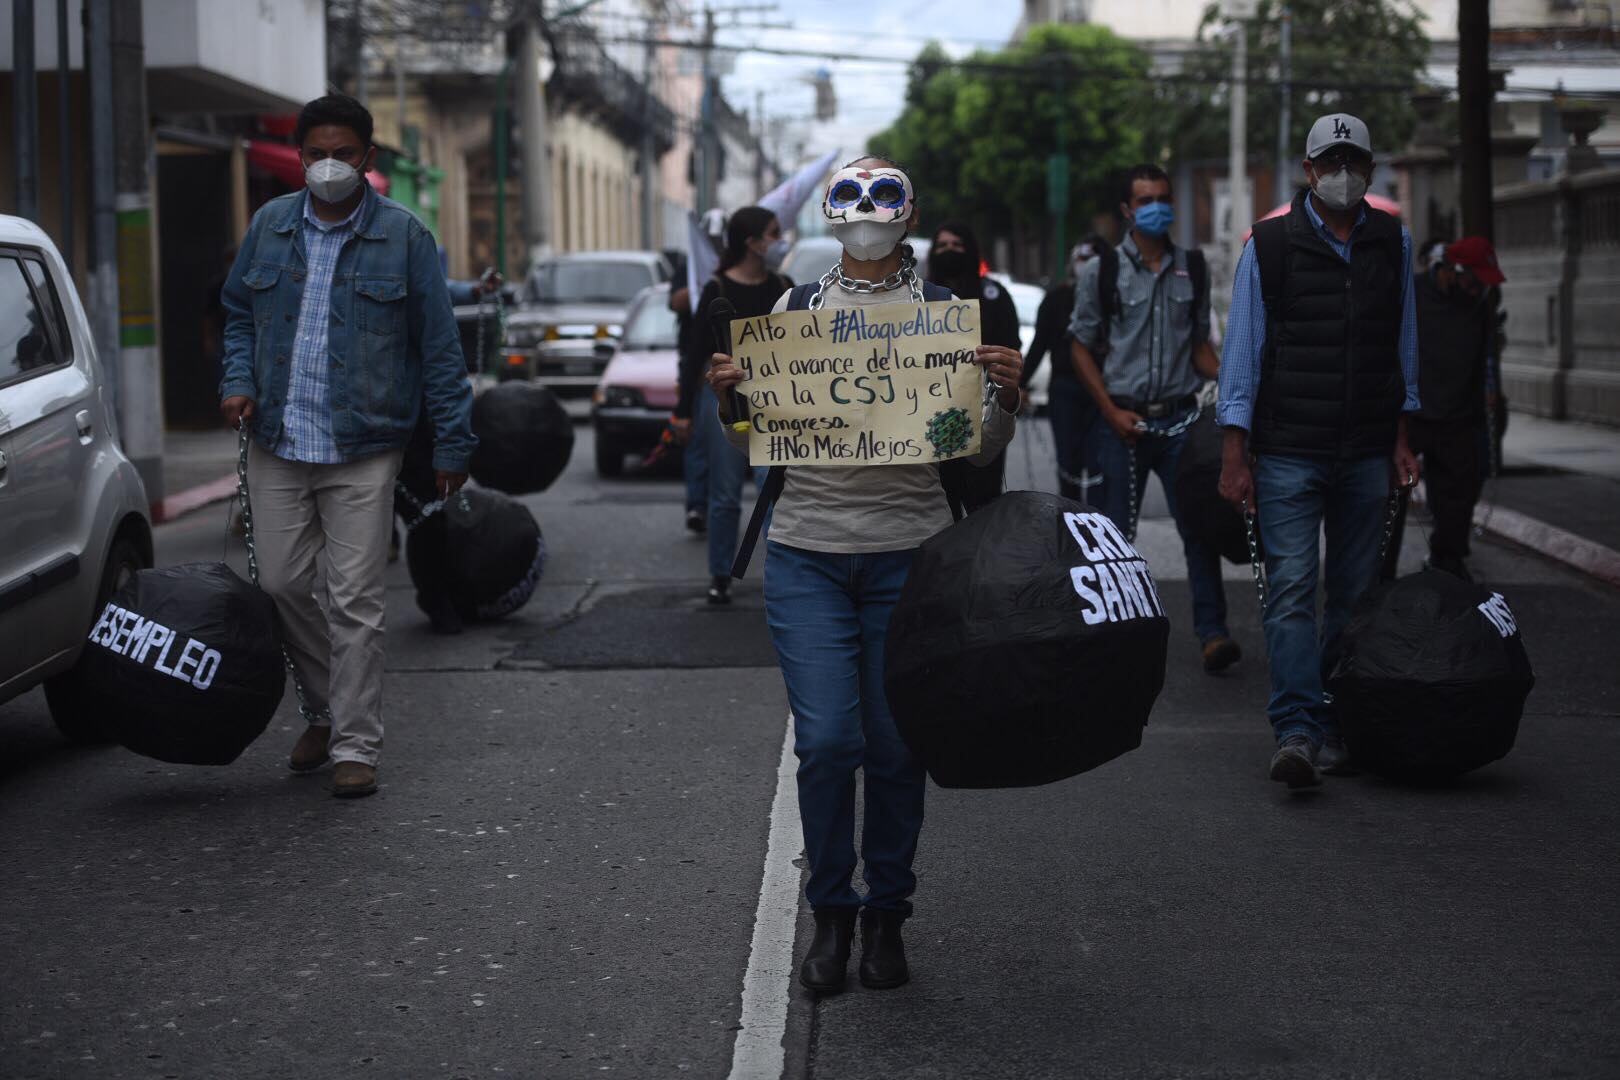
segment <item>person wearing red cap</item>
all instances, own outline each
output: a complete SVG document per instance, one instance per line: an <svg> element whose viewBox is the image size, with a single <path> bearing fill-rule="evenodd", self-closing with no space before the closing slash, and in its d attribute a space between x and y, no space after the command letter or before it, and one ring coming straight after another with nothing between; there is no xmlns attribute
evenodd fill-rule
<svg viewBox="0 0 1620 1080"><path fill-rule="evenodd" d="M1494 309L1487 292L1505 280L1490 241L1473 235L1447 245L1442 258L1418 277L1415 292L1418 328L1420 410L1408 422L1411 450L1421 455L1434 528L1430 536L1430 565L1466 578L1473 509L1483 482L1480 446L1484 438L1489 364L1495 329Z"/></svg>

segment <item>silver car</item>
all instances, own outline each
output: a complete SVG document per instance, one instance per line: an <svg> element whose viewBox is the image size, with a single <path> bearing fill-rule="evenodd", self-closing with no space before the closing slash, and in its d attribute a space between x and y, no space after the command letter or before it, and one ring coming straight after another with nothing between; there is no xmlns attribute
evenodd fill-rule
<svg viewBox="0 0 1620 1080"><path fill-rule="evenodd" d="M661 254L635 251L600 251L561 255L535 262L527 274L517 309L507 313L506 342L507 376L526 376L556 392L575 415L583 416L621 333L632 301L643 288L669 281L671 267Z"/></svg>
<svg viewBox="0 0 1620 1080"><path fill-rule="evenodd" d="M0 214L0 704L42 683L54 720L71 739L99 738L98 722L82 704L72 672L96 614L116 587L137 569L152 565L153 543L146 493L135 468L118 446L112 397L104 384L85 312L58 250L44 232L27 220Z"/></svg>

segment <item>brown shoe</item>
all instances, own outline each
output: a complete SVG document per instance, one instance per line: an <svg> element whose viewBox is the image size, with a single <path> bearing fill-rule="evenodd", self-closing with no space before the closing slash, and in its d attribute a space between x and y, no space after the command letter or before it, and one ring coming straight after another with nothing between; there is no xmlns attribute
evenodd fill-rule
<svg viewBox="0 0 1620 1080"><path fill-rule="evenodd" d="M1202 652L1204 671L1213 674L1223 671L1242 658L1240 646L1233 640L1227 637L1220 636L1211 639L1204 644Z"/></svg>
<svg viewBox="0 0 1620 1080"><path fill-rule="evenodd" d="M353 798L371 795L377 791L376 774L375 767L357 761L339 761L334 769L332 794L340 798Z"/></svg>
<svg viewBox="0 0 1620 1080"><path fill-rule="evenodd" d="M309 725L296 743L290 755L289 766L293 772L306 773L317 769L329 760L329 746L332 730L330 725Z"/></svg>

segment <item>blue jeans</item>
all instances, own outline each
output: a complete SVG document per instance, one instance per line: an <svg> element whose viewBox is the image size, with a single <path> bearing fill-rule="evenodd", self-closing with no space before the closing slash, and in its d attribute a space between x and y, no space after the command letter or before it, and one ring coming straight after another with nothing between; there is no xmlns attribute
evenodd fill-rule
<svg viewBox="0 0 1620 1080"><path fill-rule="evenodd" d="M683 453L683 478L686 492L685 507L686 511L698 510L706 515L708 500L708 471L707 442L702 430L700 417L694 416L690 436Z"/></svg>
<svg viewBox="0 0 1620 1080"><path fill-rule="evenodd" d="M1135 444L1135 477L1131 478L1131 451L1101 417L1092 426L1090 464L1100 475L1100 482L1091 488L1091 502L1124 532L1131 534L1129 483L1134 483L1138 511L1150 470L1159 477L1184 550L1192 599L1194 631L1201 644L1228 635L1226 603L1222 581L1219 554L1190 536L1181 522L1175 494L1175 478L1179 456L1187 436L1185 431L1168 437L1153 432L1164 432L1183 420L1184 416L1145 420L1148 430Z"/></svg>
<svg viewBox="0 0 1620 1080"><path fill-rule="evenodd" d="M855 908L864 902L851 883L857 862L854 840L856 769L864 770L864 824L861 844L867 907L909 914L916 880L912 868L923 818L925 770L898 735L883 689L884 647L889 618L911 566L914 550L866 554L835 554L809 551L769 542L764 571L764 592L767 620L794 716L800 813L810 872L806 893L812 909Z"/></svg>
<svg viewBox="0 0 1620 1080"><path fill-rule="evenodd" d="M695 405L695 439L703 441L707 470L707 515L708 569L711 577L729 577L738 544L742 489L751 472L746 454L734 447L727 441L724 427L718 416L716 395L704 384ZM757 484L762 484L766 469L753 470Z"/></svg>
<svg viewBox="0 0 1620 1080"><path fill-rule="evenodd" d="M1098 421L1098 410L1089 392L1075 379L1054 375L1050 383L1048 409L1057 460L1059 493L1065 497L1079 501L1088 501L1088 492L1083 488L1088 467L1092 425Z"/></svg>
<svg viewBox="0 0 1620 1080"><path fill-rule="evenodd" d="M1323 682L1355 603L1374 580L1390 477L1390 461L1383 457L1343 461L1261 453L1253 468L1258 520L1264 548L1267 579L1267 607L1263 617L1271 686L1268 715L1279 743L1292 735L1304 735L1316 743L1337 733L1331 713L1322 705ZM1317 582L1320 565L1324 572L1326 595L1323 624L1317 632ZM1319 559L1318 535L1326 527L1326 563Z"/></svg>

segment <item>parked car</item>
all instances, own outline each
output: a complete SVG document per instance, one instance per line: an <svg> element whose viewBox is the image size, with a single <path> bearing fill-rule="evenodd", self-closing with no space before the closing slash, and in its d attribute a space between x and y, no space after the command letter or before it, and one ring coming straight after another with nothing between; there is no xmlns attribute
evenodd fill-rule
<svg viewBox="0 0 1620 1080"><path fill-rule="evenodd" d="M137 570L153 563L153 542L145 489L133 465L118 446L114 406L98 362L85 312L58 249L42 230L25 219L0 215L0 703L43 683L52 718L71 739L98 739L99 723L82 707L73 671L91 626L112 592Z"/></svg>
<svg viewBox="0 0 1620 1080"><path fill-rule="evenodd" d="M1039 307L1045 296L1045 290L1038 285L1015 281L1003 274L996 273L989 276L1005 288L1013 300L1019 318L1021 350L1026 356L1034 339L1036 318ZM1039 414L1048 404L1051 362L1069 363L1066 353L1059 357L1047 356L1028 384L1031 406Z"/></svg>
<svg viewBox="0 0 1620 1080"><path fill-rule="evenodd" d="M632 299L644 288L669 281L671 270L662 254L636 251L601 251L561 255L537 261L528 272L515 309L507 312L506 351L509 368L517 367L564 399L578 404L577 415L583 417L585 404L596 388L624 326Z"/></svg>
<svg viewBox="0 0 1620 1080"><path fill-rule="evenodd" d="M646 288L634 300L618 348L603 374L593 398L591 417L594 431L596 468L600 476L611 477L621 474L626 454L646 455L658 444L678 401L678 320L669 307L669 286L665 284Z"/></svg>

